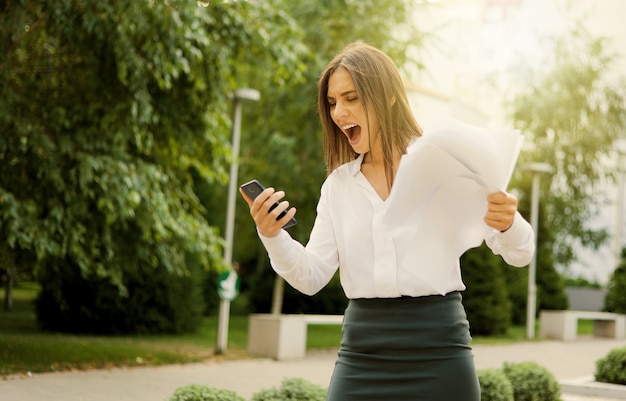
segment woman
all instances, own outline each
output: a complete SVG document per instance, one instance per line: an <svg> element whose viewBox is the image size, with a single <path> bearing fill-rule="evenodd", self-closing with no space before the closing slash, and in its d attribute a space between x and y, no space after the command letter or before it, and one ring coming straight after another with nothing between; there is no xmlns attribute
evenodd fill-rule
<svg viewBox="0 0 626 401"><path fill-rule="evenodd" d="M260 237L270 256L273 269L294 287L306 294L314 294L324 287L339 267L342 286L349 300L344 317L342 341L329 389L328 401L370 400L479 401L480 392L470 345L469 327L459 292L465 289L458 266L425 266L415 259L408 268L396 261L398 245L385 234L384 211L402 156L411 142L418 141L422 131L412 115L404 87L396 66L390 58L374 47L359 42L348 46L330 62L319 81L318 104L324 135L324 153L329 174L322 187L315 223L305 248L280 227L297 213L284 198L284 192L268 188L252 202L246 198ZM534 250L532 229L517 211L517 198L502 191L487 196L486 225L492 228L484 241L510 264L521 266L529 262ZM420 276L426 269L452 268L455 272L437 286L445 291L438 291ZM287 214L277 221L277 216L284 210ZM268 212L275 201L279 206Z"/></svg>

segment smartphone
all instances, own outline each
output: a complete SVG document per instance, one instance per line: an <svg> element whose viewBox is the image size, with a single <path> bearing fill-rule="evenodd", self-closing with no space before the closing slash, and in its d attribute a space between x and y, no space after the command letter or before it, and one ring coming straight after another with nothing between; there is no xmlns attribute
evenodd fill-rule
<svg viewBox="0 0 626 401"><path fill-rule="evenodd" d="M260 182L255 179L241 185L241 188L246 195L253 201L265 188ZM288 228L295 225L297 222L295 218L291 218L282 228ZM276 201L270 208L268 212L270 212L280 204ZM286 211L282 211L276 219L276 220L280 220L286 213Z"/></svg>

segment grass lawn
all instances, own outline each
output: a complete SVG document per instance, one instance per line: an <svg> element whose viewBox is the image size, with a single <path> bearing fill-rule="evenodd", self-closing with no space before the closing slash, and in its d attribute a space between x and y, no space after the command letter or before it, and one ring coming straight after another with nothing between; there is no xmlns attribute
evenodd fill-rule
<svg viewBox="0 0 626 401"><path fill-rule="evenodd" d="M13 291L13 312L0 311L0 375L16 374L30 372L45 372L78 369L88 369L127 366L154 365L195 362L213 358L217 332L217 317L205 318L199 330L193 334L177 335L133 336L90 336L39 332L37 326L32 302L39 288L32 283L21 283ZM228 354L231 359L244 357L247 338L247 316L234 316L230 318ZM4 292L0 290L0 295L4 297Z"/></svg>
<svg viewBox="0 0 626 401"><path fill-rule="evenodd" d="M248 357L246 353L248 316L230 316L228 349L225 356L214 356L217 331L217 316L205 318L199 330L195 333L182 335L130 336L82 336L56 333L41 333L37 328L32 302L38 290L37 285L30 283L21 283L14 290L14 309L11 313L0 309L0 375L21 374L28 372L46 372L79 369L77 370L129 366L154 365L197 362L214 358L223 358L234 359ZM339 325L313 325L308 328L307 349L337 348L341 337L341 329ZM474 337L474 344L498 344L525 341L525 326L510 327L506 335L495 337ZM588 334L592 333L592 325L590 321L579 323L579 334ZM0 290L0 296L4 297L4 292Z"/></svg>

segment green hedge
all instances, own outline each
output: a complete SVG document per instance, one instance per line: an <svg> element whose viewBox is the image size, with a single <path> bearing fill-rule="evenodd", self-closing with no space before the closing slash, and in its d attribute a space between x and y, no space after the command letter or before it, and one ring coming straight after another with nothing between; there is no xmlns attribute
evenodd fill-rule
<svg viewBox="0 0 626 401"><path fill-rule="evenodd" d="M233 391L218 389L202 385L192 384L177 389L172 396L167 399L167 401L247 401L238 395Z"/></svg>
<svg viewBox="0 0 626 401"><path fill-rule="evenodd" d="M534 362L522 362L518 363L504 363L503 371L513 387L514 401L560 401L560 386L553 375L545 368Z"/></svg>
<svg viewBox="0 0 626 401"><path fill-rule="evenodd" d="M190 274L185 276L170 272L163 266L154 267L138 264L131 269L130 265L121 280L127 290L127 294L121 294L118 286L106 278L91 276L85 277L78 266L68 261L49 261L56 265L42 272L40 276L41 290L35 302L37 321L41 330L67 333L108 335L131 334L188 333L195 331L202 322L204 302L200 280L202 276L201 266L190 256L186 261ZM48 272L60 272L60 274L48 274Z"/></svg>
<svg viewBox="0 0 626 401"><path fill-rule="evenodd" d="M611 350L606 356L596 361L596 370L594 374L596 381L617 384L626 385L626 347Z"/></svg>
<svg viewBox="0 0 626 401"><path fill-rule="evenodd" d="M623 248L622 251L620 264L614 270L610 277L608 285L608 289L605 300L605 310L611 312L624 314L626 311L626 248Z"/></svg>
<svg viewBox="0 0 626 401"><path fill-rule="evenodd" d="M253 395L252 401L325 401L327 396L327 390L322 387L299 378L288 378L283 381L280 386L265 390L261 390Z"/></svg>
<svg viewBox="0 0 626 401"><path fill-rule="evenodd" d="M533 362L522 362L520 363L505 363L503 369L491 369L478 371L478 376L481 392L481 401L560 401L560 388L555 378L548 370ZM286 378L280 386L261 390L252 396L251 401L325 401L327 396L327 389L300 378ZM200 385L188 385L177 390L167 401L246 401L232 391L222 390Z"/></svg>
<svg viewBox="0 0 626 401"><path fill-rule="evenodd" d="M467 315L472 335L497 335L506 333L511 323L511 303L509 298L505 276L503 270L511 267L503 267L501 257L496 255L484 244L483 246L469 250L460 259L463 275L463 280L468 288L463 293L463 302Z"/></svg>
<svg viewBox="0 0 626 401"><path fill-rule="evenodd" d="M299 378L288 378L282 381L281 386L262 390L253 395L252 401L326 401L327 390L320 386ZM202 385L191 384L177 389L175 392L167 401L247 401L232 391L218 389Z"/></svg>
<svg viewBox="0 0 626 401"><path fill-rule="evenodd" d="M478 371L478 376L481 392L481 401L514 401L513 388L511 383L501 369L490 369L486 370L482 370Z"/></svg>

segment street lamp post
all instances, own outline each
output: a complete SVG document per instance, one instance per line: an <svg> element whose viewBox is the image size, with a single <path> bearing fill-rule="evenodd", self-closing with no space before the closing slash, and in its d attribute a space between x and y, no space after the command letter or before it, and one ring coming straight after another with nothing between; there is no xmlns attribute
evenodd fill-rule
<svg viewBox="0 0 626 401"><path fill-rule="evenodd" d="M540 173L549 173L553 171L550 165L543 163L531 163L525 166L525 169L531 171L533 175L532 177L531 220L531 225L534 231L535 243L535 251L529 267L528 282L527 307L527 326L526 335L528 339L533 339L535 335L536 296L537 291L536 286L536 275L538 224L538 214Z"/></svg>
<svg viewBox="0 0 626 401"><path fill-rule="evenodd" d="M247 100L258 101L260 98L260 92L254 89L244 88L233 91L234 107L233 136L232 139L232 162L230 168L227 208L225 244L224 249L224 259L226 266L232 266L232 261L236 197L238 178L238 162L240 143L242 108L242 101ZM223 298L220 302L218 324L217 343L215 353L222 354L226 352L228 337L228 331L230 307L230 301Z"/></svg>

